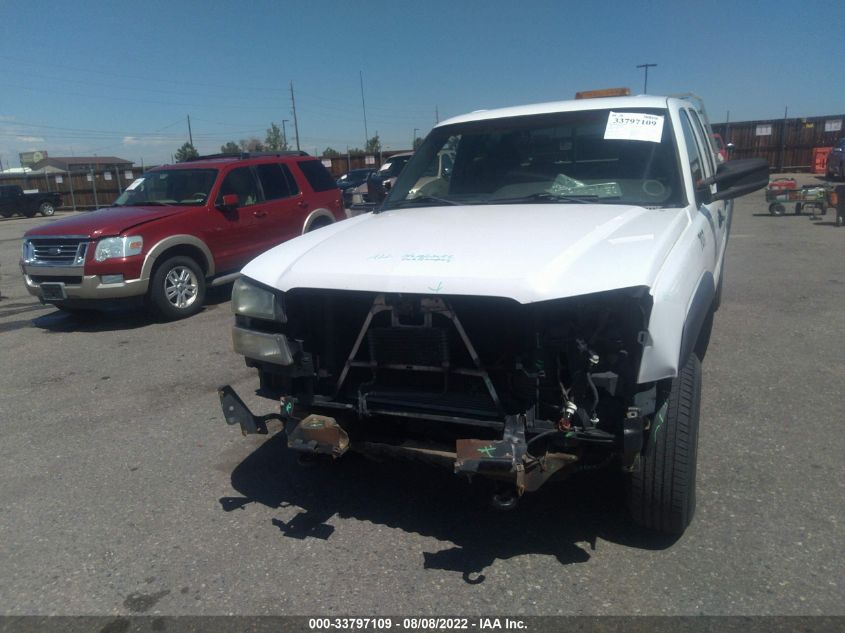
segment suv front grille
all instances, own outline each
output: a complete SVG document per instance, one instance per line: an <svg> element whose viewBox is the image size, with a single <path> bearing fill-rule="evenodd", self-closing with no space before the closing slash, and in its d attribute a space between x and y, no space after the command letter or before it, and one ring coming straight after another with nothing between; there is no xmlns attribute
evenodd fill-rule
<svg viewBox="0 0 845 633"><path fill-rule="evenodd" d="M24 244L24 260L26 264L57 266L83 266L88 246L88 237L58 237L42 238L28 238Z"/></svg>

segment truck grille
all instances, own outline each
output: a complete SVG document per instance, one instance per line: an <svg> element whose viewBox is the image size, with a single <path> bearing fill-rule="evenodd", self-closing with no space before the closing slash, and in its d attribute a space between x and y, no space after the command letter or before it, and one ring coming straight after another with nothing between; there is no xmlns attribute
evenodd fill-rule
<svg viewBox="0 0 845 633"><path fill-rule="evenodd" d="M24 250L24 259L26 264L56 266L83 266L88 246L88 237L52 237L50 238L31 238L25 241Z"/></svg>

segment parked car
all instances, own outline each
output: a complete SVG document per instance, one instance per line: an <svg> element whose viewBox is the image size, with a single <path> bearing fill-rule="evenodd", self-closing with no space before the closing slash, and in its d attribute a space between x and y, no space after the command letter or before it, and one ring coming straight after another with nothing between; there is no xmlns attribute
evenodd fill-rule
<svg viewBox="0 0 845 633"><path fill-rule="evenodd" d="M64 219L31 229L24 236L21 266L29 293L64 310L88 309L104 305L107 300L142 298L161 316L170 320L185 317L200 311L207 286L232 282L247 261L281 242L345 218L340 195L334 180L321 162L301 152L212 156L150 170L130 184L112 207Z"/></svg>
<svg viewBox="0 0 845 633"><path fill-rule="evenodd" d="M18 185L2 185L0 189L0 216L7 218L17 213L30 218L39 213L44 216L53 216L56 209L62 205L62 195L57 192L39 192L27 193Z"/></svg>
<svg viewBox="0 0 845 633"><path fill-rule="evenodd" d="M352 190L365 183L370 176L375 173L376 170L369 168L351 170L337 179L336 184L343 194L344 206L349 207L352 202Z"/></svg>
<svg viewBox="0 0 845 633"><path fill-rule="evenodd" d="M548 479L615 465L628 476L627 500L635 521L653 530L679 535L694 514L702 362L722 295L725 257L734 198L767 186L769 166L761 159L717 161L702 105L693 99L639 96L558 102L477 112L442 122L433 129L398 178L381 209L274 248L247 264L232 293L234 350L257 370L262 395L276 400L290 450L336 458L351 450L379 457L399 457L439 463L466 477L489 477L499 482L491 501L499 509L512 509L522 494L540 488ZM266 417L255 417L229 386L219 392L225 419L246 433L267 432ZM455 151L452 168L424 186L437 194L411 195L422 179L436 171L446 149Z"/></svg>
<svg viewBox="0 0 845 633"><path fill-rule="evenodd" d="M835 177L845 181L845 137L837 143L827 155L826 164L826 176L829 180Z"/></svg>

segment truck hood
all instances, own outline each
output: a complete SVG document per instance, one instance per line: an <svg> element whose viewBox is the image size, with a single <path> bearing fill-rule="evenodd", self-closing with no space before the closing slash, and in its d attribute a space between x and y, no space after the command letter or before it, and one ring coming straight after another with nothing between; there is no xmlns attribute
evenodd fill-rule
<svg viewBox="0 0 845 633"><path fill-rule="evenodd" d="M401 293L497 296L528 303L632 286L651 286L665 258L689 221L684 209L649 209L633 206L589 204L535 204L527 205L485 205L409 208L359 216L305 235L274 248L247 264L242 274L267 285L285 291L295 288L316 288Z"/></svg>
<svg viewBox="0 0 845 633"><path fill-rule="evenodd" d="M160 206L129 206L104 208L91 212L80 213L33 228L26 233L24 237L59 235L71 235L86 236L92 238L115 236L135 226L151 221L185 212L186 210L195 207L175 206L166 207Z"/></svg>

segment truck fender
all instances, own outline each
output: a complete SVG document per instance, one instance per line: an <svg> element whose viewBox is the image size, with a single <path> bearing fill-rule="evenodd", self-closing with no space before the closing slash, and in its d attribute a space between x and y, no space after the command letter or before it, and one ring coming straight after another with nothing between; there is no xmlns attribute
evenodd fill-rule
<svg viewBox="0 0 845 633"><path fill-rule="evenodd" d="M684 367L690 355L695 349L703 326L713 308L716 290L713 274L709 271L705 271L692 297L684 323L683 327L679 360L679 367Z"/></svg>

